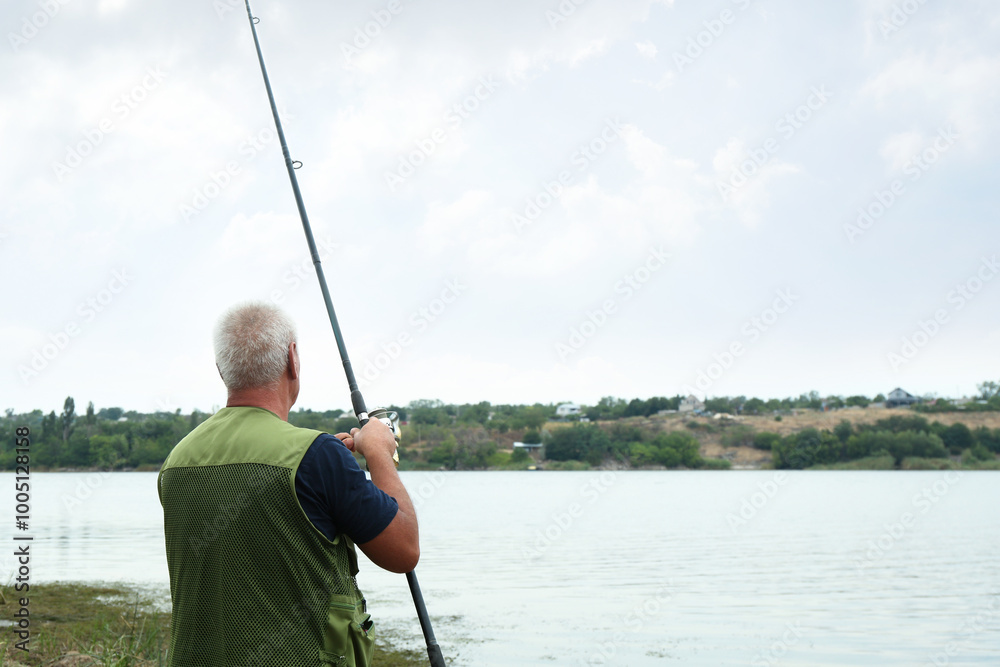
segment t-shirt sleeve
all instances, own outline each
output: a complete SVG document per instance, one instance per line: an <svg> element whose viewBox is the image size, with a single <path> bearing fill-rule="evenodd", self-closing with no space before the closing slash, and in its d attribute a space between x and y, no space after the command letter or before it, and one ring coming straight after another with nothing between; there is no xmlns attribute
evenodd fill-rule
<svg viewBox="0 0 1000 667"><path fill-rule="evenodd" d="M361 469L353 455L338 439L327 433L316 438L303 457L296 474L296 492L303 509L313 525L332 541L338 533L344 533L356 543L365 543L378 536L392 521L398 510L397 501L372 483Z"/></svg>

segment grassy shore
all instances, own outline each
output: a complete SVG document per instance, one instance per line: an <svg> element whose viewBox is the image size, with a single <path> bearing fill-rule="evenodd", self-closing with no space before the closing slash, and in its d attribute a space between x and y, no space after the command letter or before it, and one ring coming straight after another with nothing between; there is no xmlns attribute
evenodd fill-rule
<svg viewBox="0 0 1000 667"><path fill-rule="evenodd" d="M32 584L29 596L31 617L29 653L16 649L13 643L16 639L6 627L1 638L0 667L38 666L55 667L149 667L165 665L170 636L170 613L162 610L148 594L128 587L55 583L42 585ZM407 667L426 664L426 657L415 651L399 651L377 640L374 664L380 667ZM15 592L11 586L4 586L0 588L3 618L12 619L18 599L25 594Z"/></svg>

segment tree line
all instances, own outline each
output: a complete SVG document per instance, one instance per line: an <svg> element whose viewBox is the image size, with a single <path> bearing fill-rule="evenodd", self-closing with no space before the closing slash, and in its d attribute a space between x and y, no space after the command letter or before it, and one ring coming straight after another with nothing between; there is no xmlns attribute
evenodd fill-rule
<svg viewBox="0 0 1000 667"><path fill-rule="evenodd" d="M544 445L544 458L561 464L595 465L614 460L633 466L698 467L725 466L724 462L705 461L699 456L698 421L688 421L692 432L668 432L633 423L632 417L650 417L662 411L678 410L681 396L628 400L606 396L592 406L582 406L580 413L561 419L579 422L585 416L592 424L579 423L552 429L542 428L556 418L558 404L513 405L488 403L446 404L438 400L417 399L404 406L390 406L406 424L400 455L404 466L473 469L491 467L524 467L532 462L525 451L505 452L514 439ZM176 443L211 415L202 411L140 413L117 407L96 409L91 401L82 415L77 413L75 399L67 397L60 412L36 410L20 415L9 409L0 421L0 469L13 469L15 427L30 426L32 433L32 465L42 468L158 469ZM960 423L949 427L918 417L897 415L871 426L853 426L846 421L832 431L806 430L784 437L735 425L722 434L723 444L744 444L771 451L775 467L798 468L846 462L874 456L891 455L897 466L907 457L934 459L953 455L972 460L987 460L1000 450L1000 433L983 428L972 431ZM884 400L883 396L820 397L816 391L793 398L764 400L744 397L713 397L705 400L706 411L734 414L764 414L830 407L838 397L844 407ZM290 412L289 420L293 425L335 433L349 430L359 424L352 414L339 409L319 411L301 409ZM1000 409L1000 383L984 382L979 401L962 407L967 410ZM923 406L928 413L957 409L953 405L940 401L932 406Z"/></svg>
<svg viewBox="0 0 1000 667"><path fill-rule="evenodd" d="M987 463L996 464L1000 446L1000 429L993 429L983 426L973 430L961 422L946 426L938 421L930 422L918 415L894 415L870 425L861 424L853 425L845 420L832 430L807 429L783 437L770 433L756 433L753 437L755 447L772 450L774 468L800 469L876 458L891 459L892 467L940 467L941 463L952 456L961 457L962 464L974 466Z"/></svg>

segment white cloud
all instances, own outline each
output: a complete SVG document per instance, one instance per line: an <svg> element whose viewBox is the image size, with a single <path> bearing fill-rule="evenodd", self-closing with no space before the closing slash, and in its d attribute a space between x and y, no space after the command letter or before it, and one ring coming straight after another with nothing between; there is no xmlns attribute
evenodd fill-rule
<svg viewBox="0 0 1000 667"><path fill-rule="evenodd" d="M984 95L984 87L989 82L1000 80L1000 56L973 55L957 47L939 47L932 56L927 51L911 52L896 58L866 82L862 92L874 98L881 109L888 114L905 114L912 117L914 105L919 108L920 116L927 123L943 124L952 123L964 133L972 135L982 132L995 132L996 95Z"/></svg>
<svg viewBox="0 0 1000 667"><path fill-rule="evenodd" d="M651 41L647 41L643 42L636 42L635 45L637 50L641 56L650 59L655 59L658 52L657 48Z"/></svg>
<svg viewBox="0 0 1000 667"><path fill-rule="evenodd" d="M915 131L909 131L891 135L881 145L879 153L888 163L888 171L898 171L922 149L927 145L927 141L922 133Z"/></svg>
<svg viewBox="0 0 1000 667"><path fill-rule="evenodd" d="M639 79L634 79L633 82L649 87L660 92L672 85L676 78L676 72L673 70L666 70L660 78L655 81L651 81Z"/></svg>
<svg viewBox="0 0 1000 667"><path fill-rule="evenodd" d="M747 146L741 139L731 138L724 147L717 150L713 158L716 183L716 195L721 203L723 196L723 191L719 184L730 189L725 191L725 205L733 210L744 224L753 227L757 225L771 202L769 187L780 175L799 173L800 167L784 161L773 155L769 155L767 160L761 165L756 163L749 154Z"/></svg>
<svg viewBox="0 0 1000 667"><path fill-rule="evenodd" d="M100 0L98 7L99 14L104 15L120 12L122 10L128 5L129 0Z"/></svg>
<svg viewBox="0 0 1000 667"><path fill-rule="evenodd" d="M584 61L592 57L604 54L607 50L608 42L607 38L598 38L590 41L571 54L567 59L571 67L576 67Z"/></svg>

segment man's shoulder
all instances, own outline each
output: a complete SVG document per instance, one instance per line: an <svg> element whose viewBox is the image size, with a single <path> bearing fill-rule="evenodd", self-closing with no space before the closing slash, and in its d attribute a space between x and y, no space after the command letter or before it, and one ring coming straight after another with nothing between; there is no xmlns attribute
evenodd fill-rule
<svg viewBox="0 0 1000 667"><path fill-rule="evenodd" d="M339 466L358 467L355 457L339 439L329 433L319 432L318 436L312 442L302 459L301 466Z"/></svg>
<svg viewBox="0 0 1000 667"><path fill-rule="evenodd" d="M236 462L255 462L294 467L304 452L321 436L328 435L321 431L294 426L266 409L247 406L223 408L193 430L179 442L168 458L164 467L220 464Z"/></svg>

